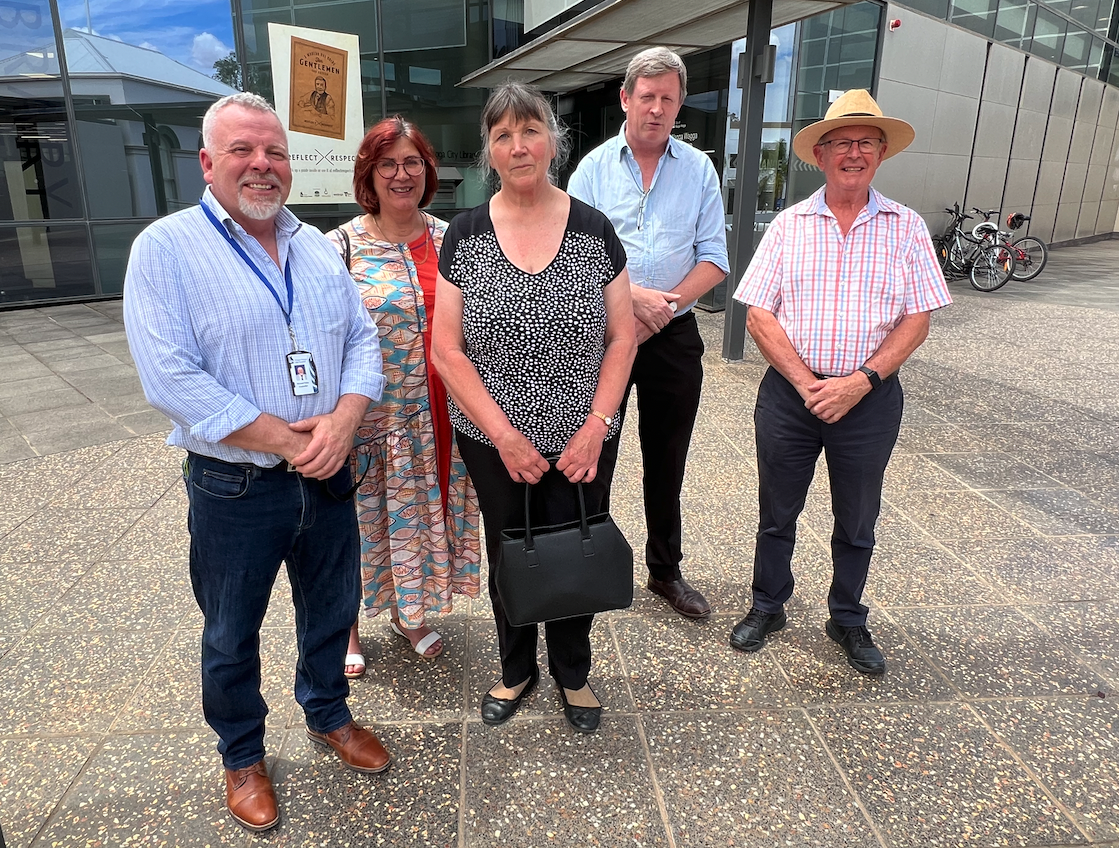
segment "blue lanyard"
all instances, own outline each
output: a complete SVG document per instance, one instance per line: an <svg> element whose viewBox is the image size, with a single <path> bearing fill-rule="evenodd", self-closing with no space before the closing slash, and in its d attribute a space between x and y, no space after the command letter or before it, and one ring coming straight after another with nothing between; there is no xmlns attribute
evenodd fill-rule
<svg viewBox="0 0 1119 848"><path fill-rule="evenodd" d="M285 264L284 273L287 298L287 308L285 309L279 295L256 264L230 234L203 202L201 208L214 226L225 238L231 246L264 284L282 311L288 326L289 334L293 334L292 328L291 317L294 295L292 278L290 270L290 255Z"/></svg>

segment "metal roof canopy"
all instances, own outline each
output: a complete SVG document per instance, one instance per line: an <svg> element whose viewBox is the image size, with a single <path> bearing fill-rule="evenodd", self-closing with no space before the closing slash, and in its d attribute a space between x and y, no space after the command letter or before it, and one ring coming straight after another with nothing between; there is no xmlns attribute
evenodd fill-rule
<svg viewBox="0 0 1119 848"><path fill-rule="evenodd" d="M668 46L682 56L726 44L746 34L749 2L745 0L606 0L512 52L463 77L458 85L468 87L493 87L510 80L532 83L544 90L561 93L620 78L633 55L643 49L659 45ZM772 0L772 28L852 3L858 0Z"/></svg>

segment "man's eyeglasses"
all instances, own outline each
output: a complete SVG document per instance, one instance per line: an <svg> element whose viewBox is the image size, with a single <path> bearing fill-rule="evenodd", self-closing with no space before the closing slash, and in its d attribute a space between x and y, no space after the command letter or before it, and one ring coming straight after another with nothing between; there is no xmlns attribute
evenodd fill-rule
<svg viewBox="0 0 1119 848"><path fill-rule="evenodd" d="M860 152L866 154L870 154L876 152L884 140L880 138L864 138L859 140L843 139L838 139L827 141L819 142L820 146L830 146L833 153L840 155L845 155L851 150L852 146L857 144Z"/></svg>
<svg viewBox="0 0 1119 848"><path fill-rule="evenodd" d="M408 157L403 162L398 162L391 159L382 159L377 161L375 166L379 174L386 179L393 179L397 174L401 166L407 175L415 177L424 173L425 167L425 161L419 157Z"/></svg>

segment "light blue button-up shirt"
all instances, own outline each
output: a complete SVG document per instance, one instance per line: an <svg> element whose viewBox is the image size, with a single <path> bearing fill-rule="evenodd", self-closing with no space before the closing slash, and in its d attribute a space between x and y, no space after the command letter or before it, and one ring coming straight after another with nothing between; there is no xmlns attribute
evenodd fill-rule
<svg viewBox="0 0 1119 848"><path fill-rule="evenodd" d="M133 243L124 287L124 315L129 344L148 401L172 420L174 426L167 443L221 460L271 467L283 457L224 445L220 441L266 412L289 422L333 412L342 394L357 394L379 401L385 381L376 329L335 247L316 229L304 226L287 208L276 217L279 268L260 244L231 218L208 189L201 200L262 272L287 306L283 267L289 260L293 285L292 329L299 348L313 354L319 389L315 395L294 396L285 357L293 348L285 317L275 298L198 205L161 219L146 228Z"/></svg>
<svg viewBox="0 0 1119 848"><path fill-rule="evenodd" d="M633 284L662 291L672 291L699 262L710 261L725 273L729 272L724 213L718 176L708 155L672 137L658 163L649 191L644 191L641 170L626 141L624 122L619 134L585 155L569 181L567 192L606 214L625 247L630 280ZM678 304L680 315L695 304Z"/></svg>

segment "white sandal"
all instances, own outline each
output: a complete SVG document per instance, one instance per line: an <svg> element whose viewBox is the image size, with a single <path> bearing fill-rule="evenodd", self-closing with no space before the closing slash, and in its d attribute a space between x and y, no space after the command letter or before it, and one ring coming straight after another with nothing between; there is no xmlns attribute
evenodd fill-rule
<svg viewBox="0 0 1119 848"><path fill-rule="evenodd" d="M360 666L359 672L346 672L344 669L344 676L348 679L356 679L360 678L366 673L367 665L366 659L362 653L347 653L344 662L344 666Z"/></svg>
<svg viewBox="0 0 1119 848"><path fill-rule="evenodd" d="M434 655L427 654L426 651L434 644L442 639L441 635L432 629L428 634L421 639L414 647L414 652L426 659L434 659L441 655L442 649ZM398 625L396 621L390 618L390 627L395 633L411 642L406 632Z"/></svg>

